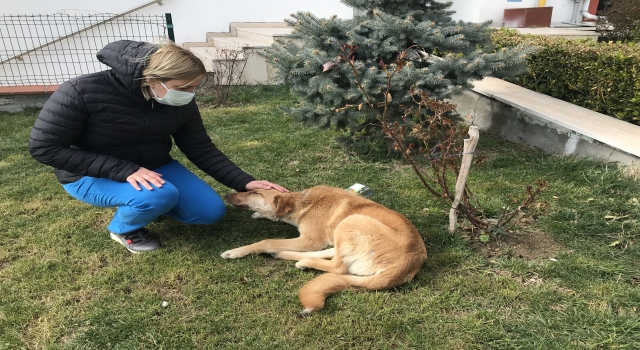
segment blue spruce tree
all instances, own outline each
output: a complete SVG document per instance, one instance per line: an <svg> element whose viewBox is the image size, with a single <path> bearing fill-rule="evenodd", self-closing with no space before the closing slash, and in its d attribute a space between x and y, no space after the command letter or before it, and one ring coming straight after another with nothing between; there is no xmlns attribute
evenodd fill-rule
<svg viewBox="0 0 640 350"><path fill-rule="evenodd" d="M285 21L294 29L292 35L278 42L261 54L277 68L277 78L288 84L302 102L288 112L305 123L322 127L332 126L347 131L348 139L372 142L380 139L378 114L368 108L340 108L349 105L359 105L365 102L364 95L357 83L352 67L347 64L336 64L343 44L357 46L354 64L362 87L377 105L384 101L388 76L382 68L382 62L392 69L398 53L409 48L405 66L393 76L388 104L390 115L400 116L404 105L411 103L411 89L427 92L430 96L441 100L470 88L472 81L488 76L513 77L525 69L525 57L535 49L526 44L515 47L496 50L491 43L489 23L471 23L451 20L450 4L431 0L342 0L348 5L365 13L352 19L319 18L310 13L298 12Z"/></svg>

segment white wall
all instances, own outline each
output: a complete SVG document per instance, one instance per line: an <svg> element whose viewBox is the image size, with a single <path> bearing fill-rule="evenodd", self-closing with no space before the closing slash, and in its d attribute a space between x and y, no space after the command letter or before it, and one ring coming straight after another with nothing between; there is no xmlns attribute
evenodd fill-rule
<svg viewBox="0 0 640 350"><path fill-rule="evenodd" d="M452 9L457 12L452 16L456 20L461 20L471 22L483 22L488 20L493 22L494 26L502 26L504 15L504 10L514 8L538 7L538 0L523 0L520 2L509 2L506 0L451 0L453 3ZM552 24L559 24L563 22L573 22L572 16L574 5L574 0L547 0L545 7L553 7L552 20Z"/></svg>
<svg viewBox="0 0 640 350"><path fill-rule="evenodd" d="M235 0L231 1L209 0L162 0L163 5L154 4L134 13L141 14L155 14L172 13L176 42L180 44L186 42L206 42L206 32L228 32L230 22L281 22L297 11L308 11L319 17L329 17L336 14L341 18L352 18L352 9L337 0L306 1L300 0ZM80 14L103 13L119 13L135 7L149 0L25 0L17 1L1 0L0 14L48 14L59 13Z"/></svg>
<svg viewBox="0 0 640 350"><path fill-rule="evenodd" d="M480 16L481 11L483 3L483 0L468 1L464 0L454 0L450 10L457 12L452 16L454 20L462 20L462 21L478 23L483 21Z"/></svg>

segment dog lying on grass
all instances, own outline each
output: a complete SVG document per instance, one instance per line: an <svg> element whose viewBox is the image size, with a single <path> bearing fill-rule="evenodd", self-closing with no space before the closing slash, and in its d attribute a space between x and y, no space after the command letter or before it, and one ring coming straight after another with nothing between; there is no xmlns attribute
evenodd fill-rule
<svg viewBox="0 0 640 350"><path fill-rule="evenodd" d="M417 274L427 257L425 245L416 228L401 214L363 197L343 189L321 186L316 186L301 192L282 193L274 190L259 190L228 194L225 198L231 206L255 211L252 217L283 221L299 228L300 237L292 239L268 239L249 245L226 251L220 255L226 259L234 259L257 253L269 253L278 258L298 261L295 266L301 269L311 268L327 272L317 277L302 287L299 293L300 301L304 308L301 314L308 314L322 309L326 299L330 294L350 288L376 290L387 289L409 281ZM328 245L334 248L324 250Z"/></svg>

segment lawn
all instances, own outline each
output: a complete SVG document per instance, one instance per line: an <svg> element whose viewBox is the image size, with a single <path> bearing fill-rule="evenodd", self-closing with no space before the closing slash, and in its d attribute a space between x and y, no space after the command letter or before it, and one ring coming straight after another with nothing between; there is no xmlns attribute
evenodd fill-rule
<svg viewBox="0 0 640 350"><path fill-rule="evenodd" d="M343 291L330 297L324 310L309 317L300 317L297 290L318 272L297 270L293 263L261 255L230 261L218 257L222 251L267 238L296 236L295 228L282 223L250 219L250 212L230 208L224 221L210 226L187 226L165 218L150 225L164 247L153 253L134 255L109 239L106 227L114 210L92 207L70 198L57 183L52 170L29 157L25 143L38 111L0 115L0 349L505 349L640 349L640 184L609 163L555 157L481 133L478 152L489 154L487 162L471 174L469 182L490 215L515 196L521 196L526 186L541 178L551 186L536 202L537 218L510 236L541 232L553 243L554 249L529 260L507 249L487 257L486 250L446 230L448 218L445 206L431 198L399 156L382 154L363 157L347 153L334 139L336 132L304 127L277 108L295 102L282 87L242 88L235 93L236 108L202 109L203 118L215 144L247 172L297 191L320 183L345 188L356 182L367 184L376 192L372 199L404 214L416 225L427 245L429 257L414 281L388 291ZM231 192L195 168L175 149L174 156L206 179L220 194Z"/></svg>

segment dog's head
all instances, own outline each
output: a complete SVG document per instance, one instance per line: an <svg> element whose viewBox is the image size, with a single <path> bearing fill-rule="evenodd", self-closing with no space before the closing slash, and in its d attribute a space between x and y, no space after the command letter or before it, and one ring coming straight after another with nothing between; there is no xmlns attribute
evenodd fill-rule
<svg viewBox="0 0 640 350"><path fill-rule="evenodd" d="M294 203L292 193L284 193L274 190L265 190L259 189L246 192L241 192L228 194L224 197L231 206L254 211L270 216L281 217L292 211L294 208Z"/></svg>

